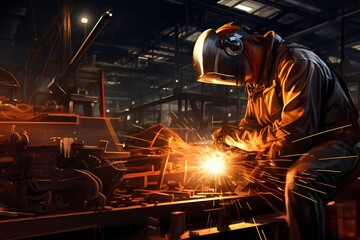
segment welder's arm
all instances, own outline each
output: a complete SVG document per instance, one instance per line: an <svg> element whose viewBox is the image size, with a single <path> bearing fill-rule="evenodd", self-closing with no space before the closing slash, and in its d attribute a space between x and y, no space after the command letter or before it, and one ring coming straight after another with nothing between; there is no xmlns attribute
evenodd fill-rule
<svg viewBox="0 0 360 240"><path fill-rule="evenodd" d="M269 155L270 158L275 158L280 155L295 153L303 153L312 140L304 142L301 144L293 144L293 141L309 135L315 133L318 129L320 117L320 99L321 91L320 86L321 82L319 70L314 63L306 59L299 59L295 60L288 60L281 62L278 74L282 93L282 100L283 105L280 118L276 120L270 125L260 128L255 119L256 114L261 114L248 102L247 111L245 117L241 122L239 128L223 128L222 133L224 143L230 146L236 147L248 151L258 151Z"/></svg>
<svg viewBox="0 0 360 240"><path fill-rule="evenodd" d="M273 123L272 128L275 135L275 139L272 143L269 149L269 158L275 158L281 155L298 154L304 154L308 149L317 140L314 137L300 140L318 132L320 128L320 123L322 108L321 108L324 90L321 88L322 82L327 80L322 76L320 67L310 59L304 59L289 60L283 62L278 75L281 82L281 86L283 106L281 118Z"/></svg>
<svg viewBox="0 0 360 240"><path fill-rule="evenodd" d="M255 109L253 101L248 101L246 110L244 118L241 121L238 127L227 125L223 125L222 128L216 130L212 135L213 139L213 147L219 150L224 150L234 148L240 149L244 151L251 152L261 152L265 149L269 148L275 137L273 134L271 126L263 127L260 126L255 115L260 113L254 110Z"/></svg>

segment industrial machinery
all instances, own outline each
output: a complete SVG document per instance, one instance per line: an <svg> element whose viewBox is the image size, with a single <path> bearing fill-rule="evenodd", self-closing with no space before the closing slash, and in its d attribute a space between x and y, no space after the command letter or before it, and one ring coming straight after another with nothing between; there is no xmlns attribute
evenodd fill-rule
<svg viewBox="0 0 360 240"><path fill-rule="evenodd" d="M211 174L207 176L202 162L197 156L207 156L204 146L191 146L183 141L171 130L161 125L156 125L135 134L129 135L124 147L118 141L109 119L104 118L82 117L74 114L46 113L36 121L1 120L0 165L1 170L0 181L0 202L3 206L0 212L0 227L3 239L35 236L63 232L79 231L83 229L106 229L106 234L124 236L131 234L139 239L151 239L152 235L160 239L165 239L164 234L175 236L181 235L188 229L215 227L215 232L227 232L233 227L229 224L235 219L249 223L251 228L262 226L263 230L272 232L277 227L276 222L284 223L279 213L255 223L254 216L270 213L281 208L282 201L273 193L244 193L236 195L227 188L223 189L220 182L231 182L231 180L223 181ZM184 233L190 237L197 234L197 231ZM248 234L257 236L253 228ZM23 230L21 232L13 231L14 228ZM44 225L53 227L44 229ZM183 226L180 230L177 226Z"/></svg>
<svg viewBox="0 0 360 240"><path fill-rule="evenodd" d="M89 207L104 207L113 187L120 181L126 169L120 159L129 155L120 146L109 119L101 118L82 117L69 110L76 101L74 97L86 99L87 97L66 88L64 84L76 67L83 54L99 34L111 16L110 11L104 13L71 61L63 74L54 78L48 86L49 95L42 105L29 105L14 99L14 93L20 86L14 75L4 69L0 69L1 100L0 105L0 141L1 175L0 198L4 204L14 207L39 212L56 211L60 209L83 209Z"/></svg>
<svg viewBox="0 0 360 240"><path fill-rule="evenodd" d="M66 81L71 75L81 57L112 15L106 11L71 61L63 74L54 78L48 85L49 95L43 105L34 105L26 104L14 98L14 93L20 86L15 77L4 69L0 69L0 239L38 236L53 233L77 231L81 229L127 228L130 226L145 229L140 235L144 239L162 239L164 232L170 232L171 239L176 239L188 228L216 226L218 232L230 231L230 220L235 219L253 223L252 227L258 228L253 216L278 211L277 216L281 215L282 199L276 193L262 192L245 192L235 195L234 190L239 183L236 179L242 171L239 167L232 167L229 156L219 156L210 162L205 158L213 158L211 151L205 146L194 146L184 142L173 130L161 125L154 125L132 134L127 134L125 143L120 143L112 124L113 119L103 117L81 116L72 112L77 101L85 105L95 101L100 103L100 112L104 112L102 96L94 98L66 85ZM228 159L229 166L226 174L216 175L225 167L223 159ZM189 237L198 235L194 232L188 232ZM272 222L262 221L264 226ZM23 231L13 231L19 228Z"/></svg>

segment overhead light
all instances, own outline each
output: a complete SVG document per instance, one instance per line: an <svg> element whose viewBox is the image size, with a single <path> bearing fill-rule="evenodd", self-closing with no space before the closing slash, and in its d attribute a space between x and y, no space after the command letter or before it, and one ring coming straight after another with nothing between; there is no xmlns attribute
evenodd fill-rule
<svg viewBox="0 0 360 240"><path fill-rule="evenodd" d="M170 45L168 44L170 43L163 43L165 42L161 43L158 45L159 48L169 50L175 50L175 47Z"/></svg>
<svg viewBox="0 0 360 240"><path fill-rule="evenodd" d="M234 7L236 8L243 11L248 12L250 13L253 9L250 7L246 6L242 4L239 4Z"/></svg>
<svg viewBox="0 0 360 240"><path fill-rule="evenodd" d="M162 35L172 35L174 33L175 29L174 27L169 27L167 28L162 31L161 32Z"/></svg>
<svg viewBox="0 0 360 240"><path fill-rule="evenodd" d="M191 42L195 42L199 36L200 36L201 32L197 31L195 32L184 39Z"/></svg>
<svg viewBox="0 0 360 240"><path fill-rule="evenodd" d="M175 53L167 51L154 49L153 52L155 54L161 55L170 56L174 57L175 55Z"/></svg>
<svg viewBox="0 0 360 240"><path fill-rule="evenodd" d="M260 9L260 10L255 12L254 15L265 18L269 18L269 19L273 17L279 13L280 11L280 9L274 7L268 6L263 7L265 8Z"/></svg>
<svg viewBox="0 0 360 240"><path fill-rule="evenodd" d="M360 51L360 44L355 44L357 45L353 45L352 48Z"/></svg>
<svg viewBox="0 0 360 240"><path fill-rule="evenodd" d="M233 7L235 8L249 13L252 13L258 10L263 7L264 7L264 5L260 3L253 1L244 1L237 5Z"/></svg>
<svg viewBox="0 0 360 240"><path fill-rule="evenodd" d="M333 56L329 56L328 59L331 63L340 63L341 61L342 60L338 57Z"/></svg>
<svg viewBox="0 0 360 240"><path fill-rule="evenodd" d="M152 60L150 61L157 62L165 62L169 60L170 59L169 57L165 57L153 54L154 55L145 54L144 57L148 57L147 58Z"/></svg>
<svg viewBox="0 0 360 240"><path fill-rule="evenodd" d="M186 24L179 26L178 31L179 31L178 34L178 38L183 38L187 36L188 34L189 33L190 33L196 30L196 27L189 25L184 25Z"/></svg>
<svg viewBox="0 0 360 240"><path fill-rule="evenodd" d="M223 5L228 7L232 7L239 3L241 1L237 0L221 0L217 2L218 4Z"/></svg>
<svg viewBox="0 0 360 240"><path fill-rule="evenodd" d="M84 17L81 18L81 23L87 24L88 22L88 18Z"/></svg>
<svg viewBox="0 0 360 240"><path fill-rule="evenodd" d="M121 83L121 81L115 80L108 80L110 81L106 81L105 84L108 85L120 85Z"/></svg>

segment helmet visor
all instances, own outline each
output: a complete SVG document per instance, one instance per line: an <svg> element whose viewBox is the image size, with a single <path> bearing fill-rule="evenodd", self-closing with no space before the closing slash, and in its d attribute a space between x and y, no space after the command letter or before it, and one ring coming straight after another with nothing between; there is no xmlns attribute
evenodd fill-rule
<svg viewBox="0 0 360 240"><path fill-rule="evenodd" d="M244 81L243 80L243 74L244 70L243 63L243 54L236 56L231 56L226 53L221 47L221 43L220 38L213 29L208 29L201 34L198 38L195 44L193 52L193 65L195 76L197 81L207 83L226 85L237 86L242 86Z"/></svg>

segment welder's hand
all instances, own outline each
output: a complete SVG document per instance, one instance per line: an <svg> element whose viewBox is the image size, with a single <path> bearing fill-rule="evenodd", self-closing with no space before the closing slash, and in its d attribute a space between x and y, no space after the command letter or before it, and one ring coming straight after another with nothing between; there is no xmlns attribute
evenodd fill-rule
<svg viewBox="0 0 360 240"><path fill-rule="evenodd" d="M211 145L211 148L216 151L219 151L224 152L230 150L230 146L225 143L223 138L222 129L223 128L218 128L220 129L215 130L213 134L212 135L213 141Z"/></svg>

